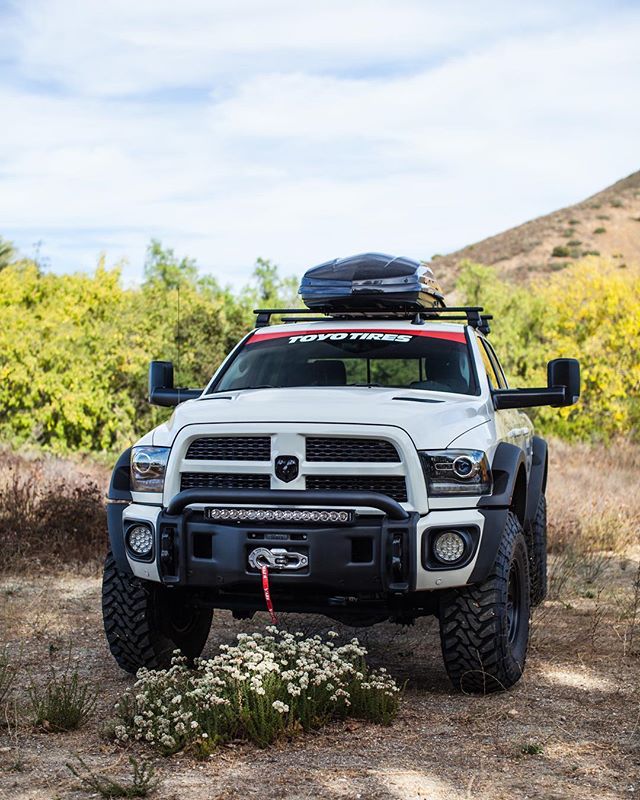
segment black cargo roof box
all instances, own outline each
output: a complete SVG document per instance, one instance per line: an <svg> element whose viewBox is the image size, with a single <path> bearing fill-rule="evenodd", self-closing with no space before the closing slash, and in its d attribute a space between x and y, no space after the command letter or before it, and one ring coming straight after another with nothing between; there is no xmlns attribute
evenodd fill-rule
<svg viewBox="0 0 640 800"><path fill-rule="evenodd" d="M366 253L326 262L310 269L303 276L299 291L305 305L310 309L326 312L356 310L360 308L388 310L415 310L438 307L444 308L444 298L430 268L423 262L404 257L398 257L377 253Z"/></svg>

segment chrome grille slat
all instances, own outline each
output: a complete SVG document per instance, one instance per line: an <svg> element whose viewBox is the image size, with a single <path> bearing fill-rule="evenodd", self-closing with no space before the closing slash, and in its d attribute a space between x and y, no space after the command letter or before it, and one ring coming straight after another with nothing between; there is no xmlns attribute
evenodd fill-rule
<svg viewBox="0 0 640 800"><path fill-rule="evenodd" d="M310 462L376 462L397 463L401 460L397 450L391 442L370 438L320 437L306 436L306 460Z"/></svg>

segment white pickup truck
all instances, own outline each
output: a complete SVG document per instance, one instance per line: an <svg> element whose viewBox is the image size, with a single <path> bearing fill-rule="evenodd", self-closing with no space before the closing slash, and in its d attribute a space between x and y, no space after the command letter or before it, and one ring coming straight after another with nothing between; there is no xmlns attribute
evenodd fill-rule
<svg viewBox="0 0 640 800"><path fill-rule="evenodd" d="M112 476L108 505L110 546L104 570L103 607L106 634L115 659L126 671L167 666L175 647L192 659L201 653L209 633L213 609L229 609L240 619L265 609L263 577L268 574L271 601L278 610L322 614L356 627L390 620L405 624L430 613L439 617L444 664L454 685L466 691L487 692L511 687L522 675L528 642L530 607L542 601L546 591L546 516L547 446L521 408L538 405L571 406L579 397L579 364L573 358L550 361L546 388L511 389L488 338L488 318L479 308L446 308L427 267L411 260L367 254L331 262L307 273L300 290L310 309L258 311L258 326L236 346L204 389L175 389L171 362L151 362L150 401L176 407L170 419L145 435L120 457ZM277 313L281 324L269 324Z"/></svg>

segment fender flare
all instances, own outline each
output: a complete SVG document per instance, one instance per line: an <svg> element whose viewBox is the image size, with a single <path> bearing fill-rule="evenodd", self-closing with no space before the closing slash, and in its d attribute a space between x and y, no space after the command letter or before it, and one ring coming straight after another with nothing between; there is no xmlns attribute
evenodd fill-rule
<svg viewBox="0 0 640 800"><path fill-rule="evenodd" d="M546 488L548 465L548 449L546 441L540 437L534 435L532 445L532 465L527 490L527 498L525 518L526 524L530 524L535 518L540 498L544 493Z"/></svg>
<svg viewBox="0 0 640 800"><path fill-rule="evenodd" d="M122 518L124 510L132 500L130 485L130 462L131 448L129 448L120 455L112 472L107 498L107 520L110 546L114 559L119 570L128 574L132 574L125 550Z"/></svg>
<svg viewBox="0 0 640 800"><path fill-rule="evenodd" d="M525 469L525 459L523 451L513 444L501 442L496 449L491 466L493 481L493 491L490 496L482 498L478 508L484 519L483 531L475 564L468 581L469 584L482 582L488 576L497 556L508 513L511 507L517 478L521 467Z"/></svg>
<svg viewBox="0 0 640 800"><path fill-rule="evenodd" d="M479 508L511 507L516 480L521 466L525 467L525 459L523 451L515 445L505 442L500 442L495 452L491 466L493 481L493 491L491 495L483 498L479 504Z"/></svg>

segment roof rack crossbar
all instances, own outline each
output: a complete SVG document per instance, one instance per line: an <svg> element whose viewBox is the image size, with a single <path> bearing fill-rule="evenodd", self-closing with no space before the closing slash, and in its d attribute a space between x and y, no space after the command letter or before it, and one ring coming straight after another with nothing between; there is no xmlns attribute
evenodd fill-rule
<svg viewBox="0 0 640 800"><path fill-rule="evenodd" d="M421 320L465 321L472 327L487 335L490 329L488 322L494 316L482 313L484 309L478 306L451 306L453 307L398 310L373 308L369 309L365 308L349 310L333 310L324 312L318 309L283 309L271 308L253 310L257 316L256 327L262 327L269 326L272 315L297 315L282 320L284 323L319 322L329 319L410 319L416 321Z"/></svg>

